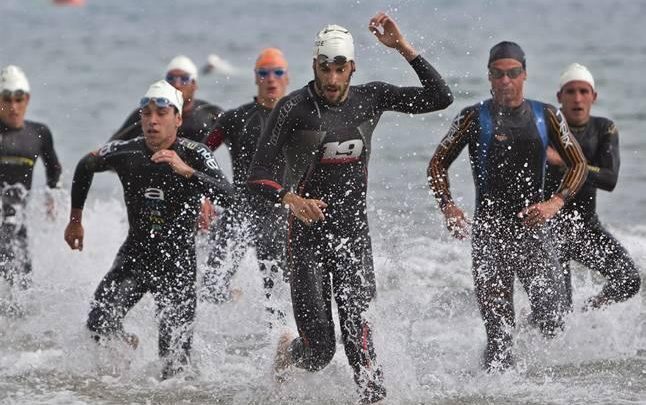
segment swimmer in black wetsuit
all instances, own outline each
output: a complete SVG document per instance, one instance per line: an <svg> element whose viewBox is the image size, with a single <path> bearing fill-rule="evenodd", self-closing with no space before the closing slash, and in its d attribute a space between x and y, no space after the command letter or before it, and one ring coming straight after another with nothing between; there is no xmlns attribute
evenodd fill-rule
<svg viewBox="0 0 646 405"><path fill-rule="evenodd" d="M211 233L213 240L213 248L210 253L208 262L211 268L205 275L204 283L207 290L205 297L209 300L217 302L227 300L230 294L229 283L248 247L255 246L259 266L263 275L265 293L267 300L271 298L272 289L284 268L287 222L287 212L282 205L269 202L263 198L250 192L246 185L249 168L261 133L273 108L285 94L289 81L287 68L288 64L281 51L275 48L269 48L262 51L257 59L254 71L258 93L254 101L224 113L218 120L215 128L203 142L213 151L224 142L229 148L233 169L233 184L236 191L235 204L220 217ZM223 268L226 255L228 250L232 250L233 264L227 272ZM283 319L284 315L268 302L267 310L279 319ZM284 174L283 165L279 165L274 176L281 182Z"/></svg>
<svg viewBox="0 0 646 405"><path fill-rule="evenodd" d="M214 127L216 119L222 112L221 108L199 99L194 99L197 88L197 80L198 72L197 68L191 60L185 56L181 55L172 59L166 69L166 80L177 89L182 92L184 104L182 114L182 123L177 136L200 142L209 134ZM111 136L110 140L127 140L143 136L139 109L133 111L118 131Z"/></svg>
<svg viewBox="0 0 646 405"><path fill-rule="evenodd" d="M292 365L312 371L323 369L334 356L336 344L331 304L332 299L336 300L345 351L353 371L362 402L375 402L385 397L382 372L374 352L371 327L366 313L376 292L366 205L368 164L373 130L384 112L424 113L445 109L453 100L450 90L438 72L408 43L391 17L379 12L370 22L370 29L385 46L395 49L408 61L418 75L422 87L399 87L382 82L373 82L358 86L349 86L351 76L355 69L353 38L345 28L335 25L326 26L316 37L313 60L314 80L304 87L283 98L273 111L262 135L250 171L249 188L274 202L288 204L291 210L288 261L293 306L299 337L292 339L288 334L280 338L275 367L278 372ZM294 191L272 178L282 152L286 156L288 184L298 186Z"/></svg>
<svg viewBox="0 0 646 405"><path fill-rule="evenodd" d="M448 168L467 144L476 190L476 204L472 232L472 268L476 292L487 335L484 365L489 370L503 370L513 364L511 330L515 324L513 298L514 275L518 276L529 297L533 320L546 336L553 336L562 325L563 276L545 222L552 218L566 201L571 200L584 182L587 172L584 157L576 141L571 138L567 125L559 112L553 106L524 98L523 87L526 76L524 52L516 43L502 41L491 49L488 66L493 98L463 109L454 121L452 127L435 151L428 168L429 183L454 236L461 239L467 236L468 224L463 211L454 203L449 190ZM547 145L552 145L568 166L562 184L552 197L545 201L543 189Z"/></svg>
<svg viewBox="0 0 646 405"><path fill-rule="evenodd" d="M589 173L587 180L575 198L566 204L557 219L556 224L560 261L565 273L566 303L571 309L572 299L570 261L574 260L593 270L600 272L607 280L601 292L587 301L585 308L598 308L611 303L624 301L637 294L640 288L641 281L638 268L625 249L601 224L596 212L596 201L597 189L612 191L616 185L620 167L619 146L619 135L615 125L610 119L590 116L590 110L597 97L593 76L586 67L579 64L571 64L561 75L559 91L556 96L561 104L561 110L574 136L580 144L588 163ZM546 192L551 193L558 187L566 167L565 162L548 148L548 166Z"/></svg>
<svg viewBox="0 0 646 405"><path fill-rule="evenodd" d="M61 167L54 149L51 132L45 124L24 120L30 98L30 87L24 72L18 67L11 65L0 70L0 191L2 195L2 205L0 213L0 274L12 285L23 289L29 287L32 265L29 251L25 214L28 193L32 185L33 169L38 158L42 156L46 171L47 185L50 189L57 187L61 172ZM53 200L49 200L47 210L53 210Z"/></svg>
<svg viewBox="0 0 646 405"><path fill-rule="evenodd" d="M163 80L153 84L140 102L144 137L126 141L113 141L81 159L76 169L72 189L72 206L69 223L65 231L65 240L72 249L82 250L83 244L82 210L95 172L115 169L123 186L129 222L128 236L119 251L112 268L97 287L86 325L98 342L106 337L120 338L136 347L137 339L123 331L122 319L147 291L153 294L159 319L159 353L165 362L161 378L171 377L188 365L196 303L195 222L200 209L200 201L203 196L214 198L222 205L229 206L233 190L224 177L210 151L205 145L175 136L181 123L182 94Z"/></svg>

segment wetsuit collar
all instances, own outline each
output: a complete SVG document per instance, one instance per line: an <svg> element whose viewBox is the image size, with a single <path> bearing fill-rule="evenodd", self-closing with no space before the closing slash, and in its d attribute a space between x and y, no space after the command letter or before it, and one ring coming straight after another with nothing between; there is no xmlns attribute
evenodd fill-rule
<svg viewBox="0 0 646 405"><path fill-rule="evenodd" d="M0 120L0 133L3 133L13 131L18 131L24 128L26 124L27 121L25 120L22 127L11 127L7 125L7 124Z"/></svg>
<svg viewBox="0 0 646 405"><path fill-rule="evenodd" d="M260 108L266 111L271 111L272 109L267 107L258 101L258 97L256 96L254 96L253 99L255 104Z"/></svg>
<svg viewBox="0 0 646 405"><path fill-rule="evenodd" d="M580 133L584 132L591 120L588 120L585 124L581 125L570 125L568 122L568 126L571 131L576 133Z"/></svg>
<svg viewBox="0 0 646 405"><path fill-rule="evenodd" d="M522 110L526 105L526 99L523 98L522 103L519 105L515 107L509 107L498 104L494 101L492 104L494 111L499 114L508 116L516 114L522 111Z"/></svg>
<svg viewBox="0 0 646 405"><path fill-rule="evenodd" d="M190 114L194 110L195 104L195 100L196 99L192 98L188 101L185 101L183 107L182 111L182 115L183 117L186 115Z"/></svg>
<svg viewBox="0 0 646 405"><path fill-rule="evenodd" d="M159 148L156 150L152 149L147 143L144 135L144 144L146 148L147 149L151 152L154 153L157 151L166 149L173 150L175 149L175 145L177 144L179 136L176 136L174 140L171 144L166 147Z"/></svg>

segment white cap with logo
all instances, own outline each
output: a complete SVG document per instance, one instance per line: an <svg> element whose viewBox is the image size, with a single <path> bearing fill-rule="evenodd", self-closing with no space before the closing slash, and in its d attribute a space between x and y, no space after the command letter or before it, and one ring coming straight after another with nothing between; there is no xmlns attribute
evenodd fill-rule
<svg viewBox="0 0 646 405"><path fill-rule="evenodd" d="M169 104L176 107L181 116L183 105L183 97L181 92L164 80L159 80L151 85L141 101L141 107L143 107L151 101L151 99L164 99L168 100Z"/></svg>
<svg viewBox="0 0 646 405"><path fill-rule="evenodd" d="M12 92L21 90L29 94L30 88L29 83L25 74L18 66L12 65L8 65L0 70L0 91L10 91Z"/></svg>
<svg viewBox="0 0 646 405"><path fill-rule="evenodd" d="M317 34L313 51L313 58L318 59L321 55L326 57L323 62L329 63L332 62L338 63L344 60L349 61L355 59L353 37L347 29L338 25L327 25Z"/></svg>
<svg viewBox="0 0 646 405"><path fill-rule="evenodd" d="M198 70L196 66L191 59L183 55L179 55L172 59L168 65L166 69L166 73L177 69L186 72L193 80L197 80L198 74Z"/></svg>
<svg viewBox="0 0 646 405"><path fill-rule="evenodd" d="M595 84L594 79L592 75L588 69L583 65L577 63L573 63L566 68L563 72L560 77L559 89L561 89L568 83L572 81L582 81L587 83L591 85L593 92L595 89Z"/></svg>

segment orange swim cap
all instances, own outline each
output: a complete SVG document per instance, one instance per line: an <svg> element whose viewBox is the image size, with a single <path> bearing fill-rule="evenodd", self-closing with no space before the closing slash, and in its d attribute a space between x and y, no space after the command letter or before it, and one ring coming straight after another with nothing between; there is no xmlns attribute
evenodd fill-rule
<svg viewBox="0 0 646 405"><path fill-rule="evenodd" d="M256 69L269 66L276 67L282 67L286 69L288 66L287 60L285 58L281 50L274 48L267 48L262 50L258 57L256 61L255 68Z"/></svg>

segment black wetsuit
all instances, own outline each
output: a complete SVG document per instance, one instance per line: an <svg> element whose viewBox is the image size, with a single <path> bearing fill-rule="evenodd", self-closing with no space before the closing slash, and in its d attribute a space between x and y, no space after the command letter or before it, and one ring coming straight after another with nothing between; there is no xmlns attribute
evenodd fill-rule
<svg viewBox="0 0 646 405"><path fill-rule="evenodd" d="M32 185L33 168L38 158L42 156L46 171L47 186L53 188L57 186L61 172L61 167L53 146L53 139L50 131L46 125L25 120L24 126L18 129L10 128L0 121L0 190L2 194L2 210L0 214L0 273L10 284L25 288L29 285L32 266L28 245L25 212L28 192Z"/></svg>
<svg viewBox="0 0 646 405"><path fill-rule="evenodd" d="M195 222L201 206L200 200L204 195L228 206L231 202L232 189L206 146L180 137L171 147L196 173L188 179L174 172L168 164L156 164L150 160L152 153L145 144L143 137L128 141L114 141L106 144L97 152L86 155L77 165L72 188L72 208L83 208L94 173L114 169L123 185L129 224L128 234L116 257L112 268L100 283L95 293L87 323L88 328L98 336L123 334L122 319L147 291L152 293L157 306L159 321L159 355L167 359L167 366L188 361L192 332L191 327L195 312L196 294ZM164 369L171 374L172 369Z"/></svg>
<svg viewBox="0 0 646 405"><path fill-rule="evenodd" d="M211 234L213 242L208 262L212 269L206 273L204 282L213 300L219 301L228 299L230 281L236 271L242 258L249 247L255 246L259 266L262 273L266 298L270 299L272 289L280 273L284 268L287 222L287 211L279 204L274 204L261 197L250 192L246 186L248 173L258 140L271 111L254 101L224 113L217 121L215 128L203 142L213 151L224 142L229 149L233 168L233 182L236 193L235 204L222 215L214 225ZM224 260L228 251L232 252L233 264L228 271L223 271ZM283 165L278 165L274 177L281 182L284 175ZM272 307L268 305L268 311L282 317Z"/></svg>
<svg viewBox="0 0 646 405"><path fill-rule="evenodd" d="M200 143L211 131L214 127L217 117L222 113L222 109L203 100L195 99L193 107L190 111L182 113L182 124L178 130L178 136L192 140ZM120 129L109 139L112 140L130 140L144 135L141 127L140 110L138 109L131 113Z"/></svg>
<svg viewBox="0 0 646 405"><path fill-rule="evenodd" d="M570 199L582 185L586 175L585 160L578 145L571 141L568 129L561 116L553 106L528 100L515 109L500 110L491 100L463 109L454 121L450 130L438 147L429 165L429 181L437 199L447 205L451 200L448 185L448 168L467 144L476 188L476 202L472 233L472 249L473 271L476 292L487 334L487 348L484 359L486 368L507 367L512 363L510 330L514 325L513 286L515 274L519 278L529 297L533 319L545 335L552 336L562 324L562 311L563 279L547 226L532 228L525 227L517 215L522 209L544 200L544 171L547 144L553 145L572 169L568 171L558 192L566 199Z"/></svg>
<svg viewBox="0 0 646 405"><path fill-rule="evenodd" d="M442 78L423 57L419 56L410 63L424 87L398 87L382 82L373 82L358 86L350 86L347 99L339 105L330 105L315 92L314 82L282 99L272 113L268 125L261 138L250 171L249 188L275 202L280 201L288 189L271 178L280 155L284 153L289 184L298 185L297 193L301 196L324 200L328 205L325 211L326 220L308 226L290 215L290 235L288 247L288 261L293 308L300 337L291 342L290 353L296 365L312 371L322 369L332 360L336 345L331 306L332 293L337 304L345 350L364 401L374 401L385 396L381 369L376 361L369 323L366 312L376 291L366 207L368 164L372 134L383 112L425 113L446 108L453 100L450 90Z"/></svg>
<svg viewBox="0 0 646 405"><path fill-rule="evenodd" d="M596 201L597 189L612 191L616 185L620 167L619 144L619 135L616 127L612 121L601 117L591 117L586 125L579 127L569 127L579 143L587 160L589 171L588 178L579 193L563 208L556 222L560 261L566 276L566 296L568 307L572 306L572 295L570 261L574 260L593 270L600 272L607 280L600 294L590 300L589 304L594 307L607 303L625 301L639 292L641 281L638 268L625 249L601 224L596 212ZM558 189L563 173L563 168L549 165L547 173L546 192L551 193Z"/></svg>

